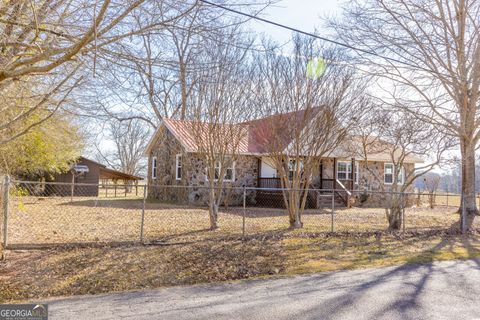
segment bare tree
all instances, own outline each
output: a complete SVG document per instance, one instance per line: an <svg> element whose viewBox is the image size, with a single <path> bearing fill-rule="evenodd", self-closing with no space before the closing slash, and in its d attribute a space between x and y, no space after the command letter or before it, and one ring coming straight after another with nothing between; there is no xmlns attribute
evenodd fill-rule
<svg viewBox="0 0 480 320"><path fill-rule="evenodd" d="M239 123L247 119L253 110L250 102L254 93L254 83L252 79L252 65L248 63L249 48L240 48L237 41L241 41L238 31L235 29L210 43L206 50L203 61L212 67L205 69L200 69L196 75L197 80L189 100L190 106L189 116L192 131L198 150L196 156L203 161L205 167L207 182L210 187L209 194L209 212L211 229L217 228L218 210L224 196L224 187L233 185L235 174L234 164L241 152L246 152L245 148L248 135L248 126Z"/></svg>
<svg viewBox="0 0 480 320"><path fill-rule="evenodd" d="M385 199L389 206L386 211L389 228L393 230L399 230L402 225L402 207L406 199L402 199L403 195L418 178L426 174L442 163L443 156L454 144L451 139L439 132L434 130L431 125L422 121L406 111L393 112L380 106L376 106L371 109L370 116L365 118L355 129L355 136L348 148L351 153L362 159L365 164L364 168L368 173L369 181L359 183L368 189L373 183L383 191L390 191L389 197ZM372 167L371 157L379 154L387 156L392 166L387 174L380 173ZM385 186L388 178L388 190Z"/></svg>
<svg viewBox="0 0 480 320"><path fill-rule="evenodd" d="M268 118L262 133L258 135L264 140L262 144L269 146L266 150L280 177L285 205L288 210L290 225L293 229L302 227L301 216L306 205L308 193L306 191L311 185L314 174L318 172L321 159L329 155L345 138L350 127L356 122L355 118L361 117L361 113L357 110L359 94L361 88L355 80L353 71L336 63L340 52L318 47L313 40L299 37L294 37L293 42L294 48L292 56L285 56L273 48L264 58L260 58L261 77L258 85L260 94L265 99L262 101L264 116L275 115ZM319 58L327 64L325 72L320 71L311 78L307 74L307 65L315 58Z"/></svg>
<svg viewBox="0 0 480 320"><path fill-rule="evenodd" d="M76 0L42 1L18 0L20 1L5 1L0 4L0 39L2 43L0 62L0 95L2 99L2 113L8 115L0 120L0 144L7 143L27 132L32 128L45 122L59 109L68 104L72 91L78 88L82 79L82 74L95 68L97 60L107 58L113 44L175 20L183 12L178 12L169 1L148 1L142 0L115 2L109 0L97 1ZM138 15L143 17L142 23L133 27L132 23Z"/></svg>
<svg viewBox="0 0 480 320"><path fill-rule="evenodd" d="M107 138L114 143L114 149L104 148L97 146L98 156L102 162L106 162L110 166L123 172L133 175L139 175L145 171L146 165L142 160L144 151L150 135L148 127L145 127L144 122L137 120L132 120L123 122L113 121L108 124L108 131Z"/></svg>
<svg viewBox="0 0 480 320"><path fill-rule="evenodd" d="M342 21L332 21L331 25L340 39L362 50L356 52L357 62L368 64L368 71L382 78L385 91L384 102L394 106L398 105L422 121L431 125L437 130L455 137L460 146L462 158L462 192L467 212L472 216L478 212L475 201L475 149L480 137L479 95L480 76L479 31L480 5L478 1L466 0L450 1L380 0L356 1L349 2Z"/></svg>
<svg viewBox="0 0 480 320"><path fill-rule="evenodd" d="M229 45L220 41L233 41L227 35L235 28L238 38L233 43L241 48L250 48L249 38L240 34L248 31L240 31L247 20L241 17L229 15L223 10L198 1L190 9L189 4L178 4L185 14L178 18L174 24L170 24L150 30L137 37L138 41L135 45L123 45L112 53L108 64L102 64L102 75L99 79L95 79L95 87L98 91L95 103L102 106L101 110L90 110L91 114L97 118L113 118L118 120L141 119L155 128L163 117L179 119L185 119L189 112L187 108L189 99L194 89L198 74L204 69L215 68L214 64L204 59L209 43L216 42L220 45ZM250 1L235 4L252 14L258 15L275 0L260 2ZM128 108L118 108L119 101ZM115 96L114 102L107 97ZM111 63L116 64L116 68L111 68Z"/></svg>
<svg viewBox="0 0 480 320"><path fill-rule="evenodd" d="M426 176L424 177L424 181L425 189L428 191L429 195L429 205L431 209L434 209L435 205L436 196L436 192L440 184L441 178L440 176L436 175L429 175L431 176Z"/></svg>

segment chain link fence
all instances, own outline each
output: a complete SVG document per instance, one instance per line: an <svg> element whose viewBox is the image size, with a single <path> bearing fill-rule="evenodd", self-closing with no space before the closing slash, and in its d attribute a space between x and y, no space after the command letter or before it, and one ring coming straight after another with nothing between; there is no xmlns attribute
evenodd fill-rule
<svg viewBox="0 0 480 320"><path fill-rule="evenodd" d="M385 231L389 229L387 214L392 206L392 201L396 201L401 210L401 222L400 231L414 231L435 229L450 230L458 224L460 195L382 192L308 189L304 191L251 188L212 188L205 186L161 186L51 183L41 182L12 181L4 183L2 193L2 242L11 248L17 248L47 245L70 245L94 243L148 243L161 242L170 243L230 237L238 238L256 236L266 236L281 232L322 233L363 233ZM289 214L296 211L287 209L285 198L291 202L292 197L297 197L304 208L301 212L302 229L294 231L290 229ZM216 221L217 228L211 229L212 221Z"/></svg>

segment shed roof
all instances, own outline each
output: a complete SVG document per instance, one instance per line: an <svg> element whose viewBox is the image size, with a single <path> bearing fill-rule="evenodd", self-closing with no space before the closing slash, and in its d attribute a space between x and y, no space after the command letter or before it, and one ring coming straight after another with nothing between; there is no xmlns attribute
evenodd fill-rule
<svg viewBox="0 0 480 320"><path fill-rule="evenodd" d="M119 171L107 168L100 168L100 179L112 179L129 180L144 180L142 179L144 178L129 174Z"/></svg>
<svg viewBox="0 0 480 320"><path fill-rule="evenodd" d="M141 177L125 173L124 172L105 167L105 165L93 160L89 159L85 157L81 156L82 157L79 157L75 163L84 162L90 162L98 166L99 168L100 174L99 178L102 179L110 179L131 180L143 180L143 178Z"/></svg>

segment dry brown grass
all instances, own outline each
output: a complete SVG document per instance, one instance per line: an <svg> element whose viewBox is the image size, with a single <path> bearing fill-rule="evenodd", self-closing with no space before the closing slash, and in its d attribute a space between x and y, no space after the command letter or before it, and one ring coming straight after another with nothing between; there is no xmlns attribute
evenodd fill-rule
<svg viewBox="0 0 480 320"><path fill-rule="evenodd" d="M31 244L130 241L139 241L140 234L142 199L132 197L99 199L85 198L75 198L72 203L69 198L16 197L12 202L8 230L9 244ZM242 235L243 209L238 207L222 208L219 218L219 230L210 231L208 213L205 208L191 208L149 201L146 205L144 225L144 241L183 241L230 236L238 237ZM384 208L344 208L335 210L334 221L334 230L342 232L361 232L384 231L388 227ZM455 224L459 218L455 207L439 207L432 209L423 207L419 208L408 208L405 213L407 230L447 228ZM247 208L245 215L246 235L258 235L288 230L288 218L284 209L255 208ZM303 216L304 227L300 232L315 233L330 232L332 221L331 211L321 209L315 210L309 209Z"/></svg>
<svg viewBox="0 0 480 320"><path fill-rule="evenodd" d="M31 300L53 296L102 293L116 291L155 288L165 286L201 283L287 275L334 270L428 262L437 260L474 258L480 255L480 240L477 234L466 237L444 235L435 233L421 234L406 234L402 235L388 234L380 234L365 236L330 236L326 234L314 237L289 234L270 239L261 240L255 239L243 242L238 240L218 241L201 241L182 245L154 246L134 246L91 248L60 248L48 250L14 251L9 252L8 259L0 263L0 302Z"/></svg>
<svg viewBox="0 0 480 320"><path fill-rule="evenodd" d="M476 257L480 255L480 237L476 234L464 237L426 229L445 230L458 222L457 207L411 208L406 210L406 233L385 233L387 225L384 209L364 208L336 209L334 217L335 234L331 234L331 210L308 210L303 217L304 229L289 231L287 214L284 209L247 208L245 212L246 241L240 241L244 210L238 207L222 208L219 220L220 229L209 231L208 212L202 208L192 208L148 201L145 212L145 239L150 245L159 241L168 245L101 247L57 247L49 250L9 251L6 261L0 262L0 302L35 299L52 296L96 293L177 285L326 271L332 270L423 262L438 260ZM126 198L76 198L71 203L69 198L16 197L12 200L9 228L10 244L51 244L110 241L134 241L139 239L142 199L130 196Z"/></svg>
<svg viewBox="0 0 480 320"><path fill-rule="evenodd" d="M456 194L441 192L437 192L434 197L436 206L444 206L459 207L461 202L461 194ZM419 197L416 195L411 197L415 198L415 202L419 198L422 206L428 206L430 202L430 196L426 193L422 193ZM480 206L480 192L476 198L477 205Z"/></svg>

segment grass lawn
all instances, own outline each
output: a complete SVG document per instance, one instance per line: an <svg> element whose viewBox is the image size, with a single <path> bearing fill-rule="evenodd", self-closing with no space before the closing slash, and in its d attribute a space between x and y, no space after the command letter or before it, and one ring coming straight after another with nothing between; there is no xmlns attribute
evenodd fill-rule
<svg viewBox="0 0 480 320"><path fill-rule="evenodd" d="M67 198L18 197L11 202L8 229L9 244L43 244L138 241L140 237L140 231L142 212L142 199L130 197L124 198L75 198L71 201ZM243 211L241 207L221 208L218 221L220 228L214 232L208 230L209 226L208 212L205 208L181 206L156 202L148 202L145 209L144 224L144 241L167 241L174 242L200 240L231 236L238 237L242 235ZM388 227L384 208L355 208L336 208L333 220L334 230L342 232L361 232L384 231ZM407 209L405 214L407 230L448 228L460 220L455 207L438 207L434 209L421 207ZM256 235L268 232L285 231L289 225L286 211L282 209L248 207L245 213L245 231L247 235ZM308 209L303 216L304 228L306 232L319 233L331 232L332 218L330 209ZM475 227L479 227L477 221Z"/></svg>
<svg viewBox="0 0 480 320"><path fill-rule="evenodd" d="M179 245L160 246L156 245L90 248L70 248L8 252L8 259L0 263L0 302L33 300L53 296L102 293L116 291L154 288L168 286L279 276L325 271L427 262L437 260L474 258L480 255L480 236L472 235L463 237L430 232L399 235L378 233L360 236L331 236L327 234L315 236L296 231L278 233L267 237L248 240L244 242L237 240L212 241L208 240Z"/></svg>

